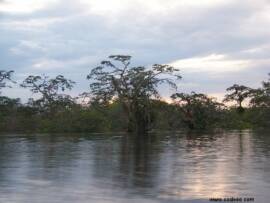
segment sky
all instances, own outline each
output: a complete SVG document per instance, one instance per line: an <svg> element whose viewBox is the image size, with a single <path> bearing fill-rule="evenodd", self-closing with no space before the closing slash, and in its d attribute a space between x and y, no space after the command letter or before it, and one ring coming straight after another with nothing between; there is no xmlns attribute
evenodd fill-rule
<svg viewBox="0 0 270 203"><path fill-rule="evenodd" d="M104 59L113 54L132 55L132 65L169 64L179 69L183 79L177 83L179 92L189 92L194 91L208 94L221 99L225 93L226 88L236 83L254 87L260 86L262 80L267 80L267 74L270 70L270 0L264 0L142 0L0 0L0 70L15 70L14 78L19 83L29 75L36 75L45 74L51 76L61 74L77 82L76 87L70 92L74 96L89 90L89 83L86 79L86 75ZM18 84L11 89L4 90L1 94L13 97L20 97L24 100L33 95L27 90L20 89ZM172 92L165 86L161 86L160 91L164 98L168 98Z"/></svg>

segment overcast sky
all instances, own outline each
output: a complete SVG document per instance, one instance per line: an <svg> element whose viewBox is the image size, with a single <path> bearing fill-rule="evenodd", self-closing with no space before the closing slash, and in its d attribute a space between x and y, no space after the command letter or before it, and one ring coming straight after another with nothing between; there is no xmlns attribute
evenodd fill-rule
<svg viewBox="0 0 270 203"><path fill-rule="evenodd" d="M238 83L253 87L259 86L262 80L265 80L270 69L270 0L264 0L23 0L0 0L0 69L9 70L15 70L15 80L22 81L28 74L46 74L54 76L60 73L77 82L76 88L72 92L73 96L88 89L87 73L103 59L112 54L127 54L133 56L133 65L149 65L154 63L171 64L180 69L183 79L179 84L179 91L189 92L193 90L219 97L225 93L226 87ZM15 85L13 89L4 90L3 94L13 97L19 97L26 98L31 96L30 92L19 88ZM164 97L168 97L170 92L163 86L161 90Z"/></svg>

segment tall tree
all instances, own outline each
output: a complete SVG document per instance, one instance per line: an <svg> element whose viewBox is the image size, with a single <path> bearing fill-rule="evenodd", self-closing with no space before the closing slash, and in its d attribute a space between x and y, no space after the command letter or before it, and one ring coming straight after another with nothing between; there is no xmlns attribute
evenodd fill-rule
<svg viewBox="0 0 270 203"><path fill-rule="evenodd" d="M252 96L251 103L253 106L260 107L270 107L270 73L268 74L269 78L268 81L263 81L262 83L262 87L257 89L252 90L251 92Z"/></svg>
<svg viewBox="0 0 270 203"><path fill-rule="evenodd" d="M0 92L1 90L1 89L7 87L12 87L6 83L8 83L9 82L14 83L16 82L12 80L12 75L14 72L15 71L10 71L0 70Z"/></svg>
<svg viewBox="0 0 270 203"><path fill-rule="evenodd" d="M67 79L63 76L59 75L54 78L50 78L47 76L36 76L30 75L22 82L21 87L28 88L35 94L41 94L41 98L36 100L32 100L34 105L36 105L42 109L46 111L47 110L51 111L54 106L59 106L58 104L62 105L63 107L67 106L73 102L71 97L67 95L59 93L64 91L66 90L70 90L72 89L74 84L76 83L71 80Z"/></svg>
<svg viewBox="0 0 270 203"><path fill-rule="evenodd" d="M248 87L243 85L234 84L234 85L226 89L226 91L231 92L231 93L225 95L225 97L223 101L226 102L234 101L237 102L238 106L238 110L240 113L244 111L243 104L244 100L245 100L250 96L251 92L251 88Z"/></svg>
<svg viewBox="0 0 270 203"><path fill-rule="evenodd" d="M131 56L121 55L113 55L109 56L109 60L102 61L99 66L91 70L90 74L86 78L91 80L90 89L93 96L93 101L106 105L114 99L119 100L127 116L128 122L128 131L134 131L141 135L148 131L151 118L151 98L160 98L159 93L157 88L160 84L165 83L169 84L172 88L177 88L172 76L176 76L176 79L180 79L181 75L175 74L178 70L168 65L155 64L149 68L142 66L132 67L130 64Z"/></svg>
<svg viewBox="0 0 270 203"><path fill-rule="evenodd" d="M15 114L12 113L16 112L13 110L20 104L19 99L11 99L7 97L4 96L0 96L0 129L6 129L12 126L13 122L10 120L6 118L11 117ZM0 70L0 95L1 95L1 91L2 89L7 87L11 88L10 82L11 83L16 83L12 78L12 73L13 75L14 71L10 71Z"/></svg>
<svg viewBox="0 0 270 203"><path fill-rule="evenodd" d="M192 129L196 128L197 129L202 129L213 126L217 121L218 115L217 115L221 110L222 104L216 101L212 98L207 96L207 95L200 93L191 92L190 94L182 93L176 93L171 96L174 102L179 108L182 113L183 121L187 124L188 128Z"/></svg>

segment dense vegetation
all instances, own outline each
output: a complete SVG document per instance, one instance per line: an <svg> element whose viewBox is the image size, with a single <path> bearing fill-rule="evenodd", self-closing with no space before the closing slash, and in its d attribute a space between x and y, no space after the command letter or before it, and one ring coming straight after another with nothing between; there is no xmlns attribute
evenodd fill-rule
<svg viewBox="0 0 270 203"><path fill-rule="evenodd" d="M117 56L110 56L108 60L101 62L100 66L93 68L87 78L90 82L90 91L82 93L78 97L73 98L64 92L72 89L75 83L61 75L51 78L47 76L28 76L19 86L26 88L34 94L41 95L38 99L29 98L28 102L24 104L18 99L9 98L4 96L0 96L0 131L5 132L9 131L18 132L94 132L125 131L143 133L152 130L177 130L185 128L190 129L202 129L225 128L232 129L255 128L264 128L270 126L270 79L262 82L262 86L256 89L236 84L228 88L223 103L217 102L217 100L204 94L192 92L189 94L177 92L175 81L181 79L178 70L168 65L155 64L151 67L130 67L130 56L115 55ZM175 93L171 97L172 103L163 102L158 91L158 85L166 83L175 89ZM0 71L0 91L4 88L12 88L16 83L12 78L14 71ZM226 102L236 102L235 106L231 105L226 106Z"/></svg>

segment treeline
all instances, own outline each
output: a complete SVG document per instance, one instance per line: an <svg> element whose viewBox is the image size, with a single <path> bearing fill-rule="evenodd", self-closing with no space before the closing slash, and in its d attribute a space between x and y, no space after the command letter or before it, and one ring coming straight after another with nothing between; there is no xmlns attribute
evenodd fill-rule
<svg viewBox="0 0 270 203"><path fill-rule="evenodd" d="M192 92L189 94L177 92L176 80L182 80L178 70L171 66L167 65L155 64L151 67L138 66L134 67L130 66L130 56L120 55L112 55L108 60L102 61L98 67L93 68L87 77L90 85L90 90L81 94L75 98L65 93L74 87L75 82L60 75L54 77L29 75L20 85L13 80L14 71L0 71L0 90L4 88L10 88L14 85L18 85L40 96L38 99L31 98L24 104L18 99L9 98L4 96L0 96L0 131L5 132L98 132L121 131L135 132L142 134L152 130L177 130L185 128L190 129L212 129L216 128L229 129L258 128L265 128L270 126L270 79L262 82L262 86L255 89L241 85L235 84L228 88L222 104L215 99L204 94ZM166 84L175 89L175 93L171 95L172 103L162 101L157 87L161 84ZM236 103L236 105L229 104L231 102Z"/></svg>

